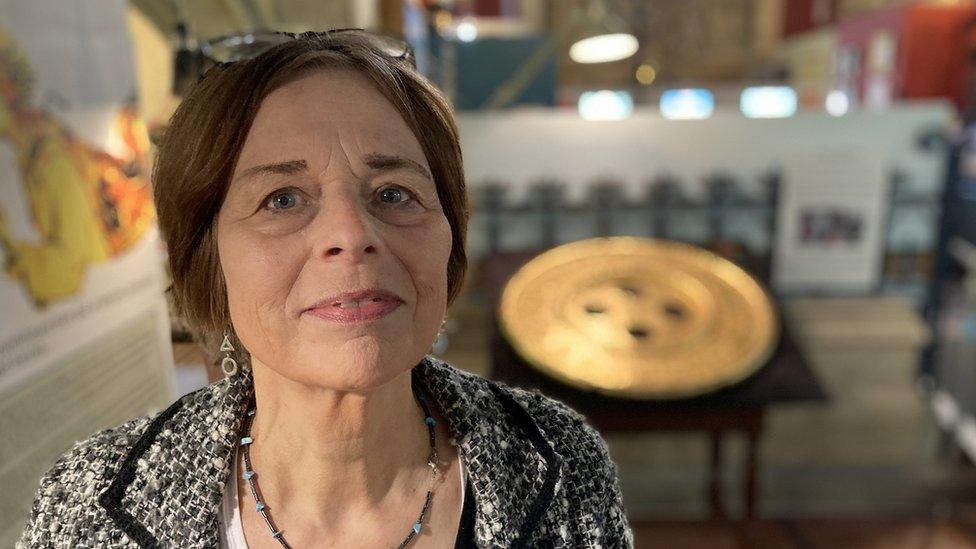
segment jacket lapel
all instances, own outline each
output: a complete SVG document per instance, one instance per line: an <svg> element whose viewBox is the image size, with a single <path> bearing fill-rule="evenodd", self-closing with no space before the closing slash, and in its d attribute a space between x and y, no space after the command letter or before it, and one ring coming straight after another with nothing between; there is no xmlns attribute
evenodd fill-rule
<svg viewBox="0 0 976 549"><path fill-rule="evenodd" d="M117 525L142 547L217 547L219 538L217 518L222 496L242 430L245 408L253 390L253 381L249 372L242 372L182 397L155 418L124 460L110 486L99 500ZM475 533L479 547L512 547L526 544L544 514L562 475L560 463L532 418L512 397L509 391L428 355L412 371L423 383L443 413L469 475L477 506Z"/></svg>
<svg viewBox="0 0 976 549"><path fill-rule="evenodd" d="M153 421L126 457L110 487L100 500L118 526L142 547L218 547L217 513L239 438L244 410L253 387L249 374L241 374L217 382L182 397Z"/></svg>
<svg viewBox="0 0 976 549"><path fill-rule="evenodd" d="M455 368L429 355L417 372L434 395L450 425L471 481L477 506L475 529L478 545L485 547L518 547L527 545L553 497L562 475L561 464L536 424L522 406L513 399L509 391L482 378Z"/></svg>

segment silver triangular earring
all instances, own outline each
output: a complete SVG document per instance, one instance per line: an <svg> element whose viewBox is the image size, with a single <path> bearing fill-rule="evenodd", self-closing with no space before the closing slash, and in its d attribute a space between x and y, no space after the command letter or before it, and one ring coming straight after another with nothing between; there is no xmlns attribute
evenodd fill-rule
<svg viewBox="0 0 976 549"><path fill-rule="evenodd" d="M228 351L232 352L235 350L229 339L229 333L225 329L224 336L225 336L219 350L222 352L226 352Z"/></svg>
<svg viewBox="0 0 976 549"><path fill-rule="evenodd" d="M235 350L229 339L229 333L226 329L224 333L224 338L219 350L227 353L223 358L221 364L221 369L227 378L233 376L238 373L238 367L237 363L231 355Z"/></svg>

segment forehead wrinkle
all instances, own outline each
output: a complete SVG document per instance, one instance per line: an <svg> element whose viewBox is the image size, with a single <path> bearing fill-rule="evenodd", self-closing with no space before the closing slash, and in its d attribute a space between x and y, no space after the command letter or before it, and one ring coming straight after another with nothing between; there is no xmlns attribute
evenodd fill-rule
<svg viewBox="0 0 976 549"><path fill-rule="evenodd" d="M341 151L346 160L346 164L349 168L351 172L355 173L355 169L351 160L349 153L346 149L341 133L337 131L337 137L338 147ZM354 137L353 141L356 147L358 147L358 143L356 143L355 132L353 133Z"/></svg>
<svg viewBox="0 0 976 549"><path fill-rule="evenodd" d="M341 154L345 159L345 163L349 172L358 178L351 160L349 153L346 151L340 131L336 127L335 132L335 141L329 152L325 165L320 169L316 175L316 179L321 179L326 176L333 163L334 158L337 154Z"/></svg>

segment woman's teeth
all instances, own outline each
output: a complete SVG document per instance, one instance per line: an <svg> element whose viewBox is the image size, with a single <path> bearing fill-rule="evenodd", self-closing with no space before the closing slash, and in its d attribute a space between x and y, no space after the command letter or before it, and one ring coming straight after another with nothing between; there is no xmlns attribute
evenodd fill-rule
<svg viewBox="0 0 976 549"><path fill-rule="evenodd" d="M374 298L370 299L366 299L359 301L344 302L334 305L341 308L346 308L359 307L366 303L382 301L382 298Z"/></svg>

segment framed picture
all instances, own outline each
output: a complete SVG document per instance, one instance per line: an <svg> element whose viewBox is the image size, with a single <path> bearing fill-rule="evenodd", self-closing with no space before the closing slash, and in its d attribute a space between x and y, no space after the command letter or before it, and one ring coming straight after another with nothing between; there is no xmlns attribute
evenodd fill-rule
<svg viewBox="0 0 976 549"><path fill-rule="evenodd" d="M777 233L774 237L772 279L774 287L780 292L797 292L860 293L874 290L879 282L884 251L884 234L888 195L884 166L881 156L873 151L845 149L798 153L788 156L784 163L777 215Z"/></svg>

